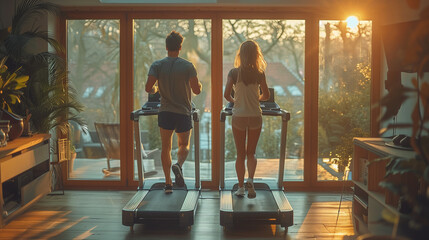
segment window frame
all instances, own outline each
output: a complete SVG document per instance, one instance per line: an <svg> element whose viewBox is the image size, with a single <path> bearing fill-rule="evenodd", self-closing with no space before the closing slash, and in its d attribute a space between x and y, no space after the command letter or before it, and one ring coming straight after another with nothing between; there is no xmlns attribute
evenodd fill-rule
<svg viewBox="0 0 429 240"><path fill-rule="evenodd" d="M344 183L340 181L317 181L317 169L318 145L317 132L318 116L319 56L319 21L345 19L344 13L329 13L321 14L321 10L307 7L265 7L261 6L257 8L245 6L228 7L224 6L197 6L193 7L183 6L173 6L162 7L158 6L116 7L99 6L91 7L62 7L62 15L57 23L57 34L61 43L66 47L66 20L79 19L119 19L121 32L120 39L120 110L121 136L121 177L119 181L97 180L77 180L67 179L67 166L63 168L63 178L65 189L135 189L139 181L134 181L133 156L133 131L129 113L134 110L133 101L133 86L134 80L133 71L133 19L210 19L212 24L211 31L211 74L212 146L212 181L202 181L202 188L217 189L219 181L220 138L220 113L223 101L222 84L218 84L218 79L222 79L223 51L222 19L292 19L305 20L305 53L304 74L306 83L304 89L304 181L284 181L284 187L289 190L340 190ZM379 107L375 107L381 96L381 83L380 79L381 57L380 31L376 20L368 17L360 17L373 22L372 34L371 109L370 131L372 136L377 136L379 128L377 121L380 111ZM351 186L351 182L345 183Z"/></svg>

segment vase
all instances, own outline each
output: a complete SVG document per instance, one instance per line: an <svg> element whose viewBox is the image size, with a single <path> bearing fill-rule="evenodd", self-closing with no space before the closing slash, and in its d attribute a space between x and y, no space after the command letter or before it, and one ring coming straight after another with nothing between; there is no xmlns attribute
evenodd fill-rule
<svg viewBox="0 0 429 240"><path fill-rule="evenodd" d="M22 117L18 115L7 111L8 110L2 109L1 108L0 115L0 119L3 120L9 120L11 128L8 134L9 139L8 140L10 141L17 138L21 136L24 128L23 122L23 118Z"/></svg>
<svg viewBox="0 0 429 240"><path fill-rule="evenodd" d="M7 144L6 134L4 133L2 129L0 129L0 147L5 147Z"/></svg>

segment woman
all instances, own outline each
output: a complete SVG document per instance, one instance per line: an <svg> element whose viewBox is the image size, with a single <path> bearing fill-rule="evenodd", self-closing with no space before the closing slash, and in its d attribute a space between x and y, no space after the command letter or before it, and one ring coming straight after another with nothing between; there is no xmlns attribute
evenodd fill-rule
<svg viewBox="0 0 429 240"><path fill-rule="evenodd" d="M248 198L256 198L256 193L254 187L253 180L257 163L255 152L262 125L262 111L258 102L268 100L270 96L265 76L266 63L261 52L259 45L255 41L249 40L242 43L236 55L234 63L234 68L229 72L224 94L225 99L234 104L232 112L232 129L237 152L236 169L238 180L238 189L234 194L241 197L245 195L244 181L245 171L245 158L247 158L248 179L246 183L246 187L248 192ZM234 96L231 95L234 88Z"/></svg>

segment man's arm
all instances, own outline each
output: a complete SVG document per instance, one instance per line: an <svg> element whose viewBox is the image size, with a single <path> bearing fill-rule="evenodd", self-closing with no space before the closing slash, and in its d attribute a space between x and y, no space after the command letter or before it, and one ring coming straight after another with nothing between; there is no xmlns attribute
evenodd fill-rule
<svg viewBox="0 0 429 240"><path fill-rule="evenodd" d="M197 76L190 78L190 85L193 93L197 95L201 93L202 89L202 85L199 81Z"/></svg>
<svg viewBox="0 0 429 240"><path fill-rule="evenodd" d="M149 75L145 86L145 91L148 93L152 93L150 94L156 93L158 89L156 88L158 87L154 86L157 80L158 79L154 76Z"/></svg>

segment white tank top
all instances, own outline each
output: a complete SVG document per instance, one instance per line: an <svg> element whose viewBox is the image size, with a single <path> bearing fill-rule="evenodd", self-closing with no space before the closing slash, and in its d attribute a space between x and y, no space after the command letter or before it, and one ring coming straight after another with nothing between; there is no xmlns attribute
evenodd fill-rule
<svg viewBox="0 0 429 240"><path fill-rule="evenodd" d="M262 116L262 111L260 107L259 100L259 84L255 83L246 85L241 81L240 76L240 71L239 71L236 84L234 86L234 101L235 99L233 110L232 109L233 116L245 117Z"/></svg>

